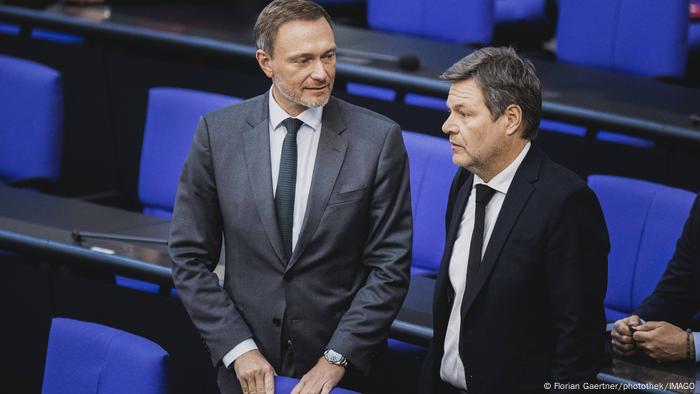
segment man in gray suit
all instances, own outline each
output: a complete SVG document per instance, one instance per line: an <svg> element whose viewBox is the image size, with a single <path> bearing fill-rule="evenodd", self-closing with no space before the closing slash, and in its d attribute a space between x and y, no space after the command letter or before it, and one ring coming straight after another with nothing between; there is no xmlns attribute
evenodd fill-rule
<svg viewBox="0 0 700 394"><path fill-rule="evenodd" d="M302 378L293 393L327 393L338 384L363 384L377 354L383 350L390 325L397 314L408 287L412 232L408 164L399 126L383 116L330 97L335 75L335 41L330 17L320 6L305 0L275 0L262 11L255 26L258 64L273 83L268 93L202 116L180 179L170 237L174 283L218 370L218 383L222 392L273 393L273 373ZM223 239L225 243L225 275L223 289L214 273Z"/></svg>

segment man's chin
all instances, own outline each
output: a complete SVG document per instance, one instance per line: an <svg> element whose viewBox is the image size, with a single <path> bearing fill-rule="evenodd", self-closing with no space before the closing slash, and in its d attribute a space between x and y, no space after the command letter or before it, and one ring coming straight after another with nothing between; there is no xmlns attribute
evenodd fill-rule
<svg viewBox="0 0 700 394"><path fill-rule="evenodd" d="M455 165L469 170L471 171L471 167L472 168L474 163L473 160L456 155L453 155L452 160Z"/></svg>
<svg viewBox="0 0 700 394"><path fill-rule="evenodd" d="M303 105L307 107L321 107L325 106L328 102L330 98L330 94L326 94L326 95L319 97L308 98L303 100Z"/></svg>

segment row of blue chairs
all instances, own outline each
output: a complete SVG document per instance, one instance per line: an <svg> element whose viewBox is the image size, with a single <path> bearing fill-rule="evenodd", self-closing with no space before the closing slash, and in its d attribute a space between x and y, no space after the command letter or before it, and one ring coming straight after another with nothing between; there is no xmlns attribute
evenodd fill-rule
<svg viewBox="0 0 700 394"><path fill-rule="evenodd" d="M366 0L368 26L373 29L430 38L448 42L480 44L484 45L492 43L495 26L517 23L547 23L547 3L555 3L558 9L556 43L557 58L561 61L615 70L645 76L683 78L688 52L700 54L700 0L526 0L474 0L457 2L449 0ZM29 35L35 39L75 45L84 43L84 37L73 34L34 27ZM13 23L0 22L0 34L19 35L22 27ZM362 3L362 0L321 0L321 4L346 3Z"/></svg>
<svg viewBox="0 0 700 394"><path fill-rule="evenodd" d="M633 309L653 287L672 253L673 247L692 202L693 193L647 182L613 177L592 176L588 181L601 200L611 234L610 275L606 305L610 320ZM58 179L61 142L61 90L60 74L46 66L0 55L0 99L4 104L0 110L0 181L7 182L30 178ZM141 158L138 192L145 214L171 217L179 175L188 151L198 119L204 113L238 102L240 98L178 88L151 88L149 95ZM456 168L451 161L449 143L444 139L405 130L403 134L411 165L410 177L415 228L412 274L428 274L436 272L441 256L444 239L444 223L445 199ZM626 198L631 195L640 195L629 203ZM657 234L662 225L669 230ZM614 196L623 196L624 200L616 201Z"/></svg>
<svg viewBox="0 0 700 394"><path fill-rule="evenodd" d="M151 394L168 394L169 390L168 368L169 354L157 344L148 339L120 330L99 324L64 318L54 318L51 323L42 389L42 394L117 394L128 393ZM275 394L289 394L299 380L277 375L275 379ZM332 394L353 394L354 392L340 388L333 389Z"/></svg>
<svg viewBox="0 0 700 394"><path fill-rule="evenodd" d="M600 199L611 235L612 248L610 258L612 271L609 276L608 295L606 299L606 312L609 321L627 316L654 288L664 269L664 262L671 256L675 239L680 235L681 227L696 196L690 192L648 182L603 175L589 177L589 183ZM51 327L44 376L42 394L74 393L99 394L130 392L147 393L168 393L168 354L161 347L147 339L102 325L61 318L54 318ZM296 383L296 379L278 376L276 380L276 393L289 393ZM390 349L403 353L420 354L423 348L391 340ZM351 394L348 390L334 389L335 394ZM423 162L431 162L424 154ZM419 136L419 140L433 137ZM416 176L424 178L424 173Z"/></svg>
<svg viewBox="0 0 700 394"><path fill-rule="evenodd" d="M589 177L589 183L600 199L610 232L612 248L609 260L609 285L605 304L608 320L612 321L631 312L645 296L651 293L674 249L674 243L679 235L695 195L690 192L648 182L611 176L598 175ZM193 136L197 120L203 113L237 102L239 98L177 88L152 88L149 95L139 180L139 195L146 214L169 217L172 212L179 174ZM14 157L25 148L24 142L39 143L40 151L28 155L29 161L10 160L8 164L0 161L4 181L22 177L57 177L56 153L47 153L40 149L60 151L60 76L46 67L29 62L0 57L0 77L18 83L23 79L7 78L8 64L30 74L26 77L28 89L10 85L14 89L0 89L6 108L20 102L19 109L0 114L0 147L14 147L0 158ZM411 165L412 204L415 224L413 274L431 274L437 271L444 242L444 222L445 200L455 168L451 161L449 143L442 138L407 131L403 134ZM18 126L27 121L30 130L24 132ZM46 108L46 113L30 113L37 108ZM45 165L46 160L53 160L54 165ZM45 134L38 133L43 129L47 130Z"/></svg>
<svg viewBox="0 0 700 394"><path fill-rule="evenodd" d="M433 1L421 0L367 0L367 20L369 27L373 29L420 36L448 42L480 44L487 44L491 42L495 25L529 21L536 22L545 20L547 0L490 0L456 1L442 0Z"/></svg>
<svg viewBox="0 0 700 394"><path fill-rule="evenodd" d="M623 314L628 313L647 295L651 293L672 254L695 195L691 192L645 181L606 175L591 175L587 181L600 200L611 236L612 249L609 258L609 281L606 305L608 320L614 320ZM153 88L150 92L139 183L139 194L146 213L170 216L172 211L179 173L189 148L197 120L204 112L233 103L240 99L177 88ZM444 214L446 207L446 198L456 166L452 163L449 144L446 139L404 130L403 135L411 167L410 179L414 220L414 236L412 274L435 274L440 263L444 241Z"/></svg>
<svg viewBox="0 0 700 394"><path fill-rule="evenodd" d="M689 51L700 48L700 20L691 20L690 5L699 6L697 0L585 0L559 0L556 37L556 54L560 61L608 69L644 76L682 78L685 72L686 59ZM479 44L486 45L492 42L494 25L518 21L536 21L545 19L547 0L480 0L455 2L450 0L367 0L367 17L369 26L374 29L425 37L450 42Z"/></svg>
<svg viewBox="0 0 700 394"><path fill-rule="evenodd" d="M627 316L654 288L665 268L665 263L673 253L674 246L695 197L694 193L644 181L603 175L589 176L589 184L599 197L610 232L612 244L608 290L605 305L607 319L611 321ZM124 392L155 393L167 393L167 353L155 343L129 333L92 323L56 318L51 326L42 393L119 393ZM422 354L423 348L390 339L390 347L393 351L412 354ZM296 383L296 378L276 377L276 393L289 393ZM416 142L432 144L433 137L416 135ZM411 181L428 179L423 172L411 177ZM422 163L431 163L430 154L422 154ZM335 394L350 394L349 390L335 389ZM431 185L439 188L443 185Z"/></svg>

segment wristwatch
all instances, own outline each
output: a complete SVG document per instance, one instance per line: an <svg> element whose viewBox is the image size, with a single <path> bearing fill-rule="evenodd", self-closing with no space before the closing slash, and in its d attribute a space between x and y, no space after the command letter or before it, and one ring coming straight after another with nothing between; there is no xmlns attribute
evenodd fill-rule
<svg viewBox="0 0 700 394"><path fill-rule="evenodd" d="M348 363L347 359L339 353L331 349L326 349L323 354L326 361L331 364L340 366L347 367Z"/></svg>

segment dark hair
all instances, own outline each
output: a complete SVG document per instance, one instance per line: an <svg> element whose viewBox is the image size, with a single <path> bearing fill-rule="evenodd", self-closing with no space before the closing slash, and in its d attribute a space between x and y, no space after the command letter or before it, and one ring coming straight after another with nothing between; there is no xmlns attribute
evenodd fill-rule
<svg viewBox="0 0 700 394"><path fill-rule="evenodd" d="M522 109L524 129L522 137L531 141L536 137L541 117L541 83L535 72L534 66L529 60L519 57L514 49L509 47L487 47L475 51L454 64L439 77L450 82L455 82L472 79L481 87L484 98L485 104L494 120L501 116L509 105L516 104Z"/></svg>
<svg viewBox="0 0 700 394"><path fill-rule="evenodd" d="M258 17L254 27L255 40L257 48L262 50L270 56L273 56L274 40L279 29L284 23L297 20L314 21L324 17L333 30L333 25L330 16L323 7L311 1L305 0L274 0L265 7L261 12Z"/></svg>

